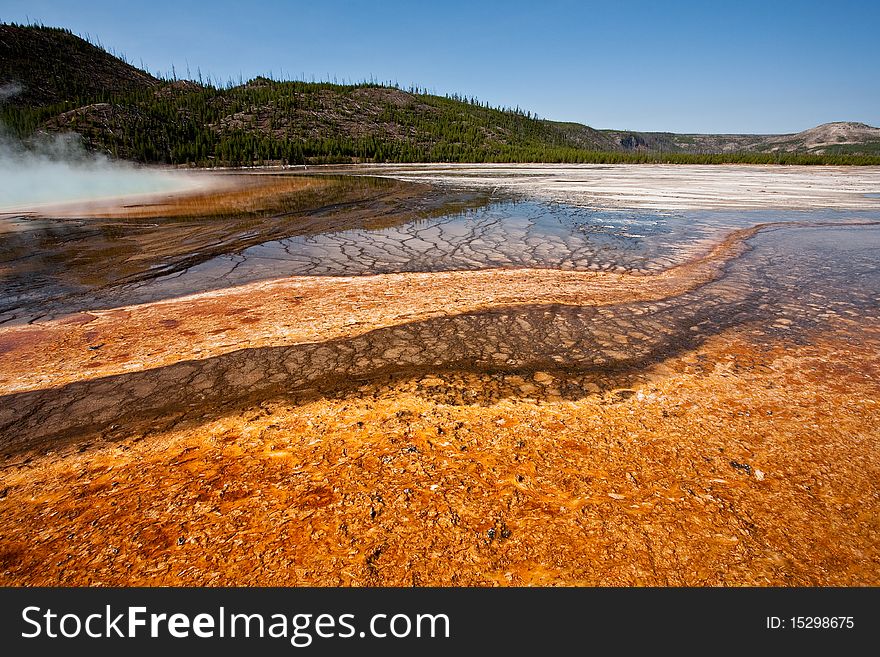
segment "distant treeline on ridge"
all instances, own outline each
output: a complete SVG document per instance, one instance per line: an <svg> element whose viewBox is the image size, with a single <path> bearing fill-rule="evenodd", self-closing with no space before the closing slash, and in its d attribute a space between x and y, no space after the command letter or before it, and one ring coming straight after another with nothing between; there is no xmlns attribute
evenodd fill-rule
<svg viewBox="0 0 880 657"><path fill-rule="evenodd" d="M0 105L0 118L8 131L25 140L37 132L78 132L88 148L136 161L195 166L371 162L496 162L621 163L880 164L880 143L875 152L853 153L842 147L820 154L804 152L698 152L659 133L624 133L541 119L520 109L490 107L473 98L433 95L420 88L404 90L396 86L371 82L352 84L273 80L262 77L240 84L157 78L67 30L37 26L0 25L0 84L22 89Z"/></svg>

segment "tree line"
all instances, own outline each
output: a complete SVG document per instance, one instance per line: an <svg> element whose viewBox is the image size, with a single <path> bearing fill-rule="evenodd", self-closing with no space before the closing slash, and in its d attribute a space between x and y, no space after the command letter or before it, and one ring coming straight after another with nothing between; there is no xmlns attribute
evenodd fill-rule
<svg viewBox="0 0 880 657"><path fill-rule="evenodd" d="M62 41L76 39L74 45L58 45L59 52L42 52L38 60L24 52L21 58L32 61L41 84L53 90L51 103L10 102L0 105L0 119L9 131L25 140L38 131L73 131L79 133L87 147L116 157L151 163L198 166L367 162L482 162L752 164L880 164L880 153L865 156L843 148L825 154L748 152L694 154L685 152L605 150L591 147L589 134L572 135L572 127L547 121L519 108L494 107L473 97L431 94L425 89L367 82L348 84L328 82L283 81L260 77L243 84L220 84L171 79L155 80L139 85L124 78L122 85L69 74L63 49L90 47L68 32L35 27ZM117 60L122 74L142 73Z"/></svg>

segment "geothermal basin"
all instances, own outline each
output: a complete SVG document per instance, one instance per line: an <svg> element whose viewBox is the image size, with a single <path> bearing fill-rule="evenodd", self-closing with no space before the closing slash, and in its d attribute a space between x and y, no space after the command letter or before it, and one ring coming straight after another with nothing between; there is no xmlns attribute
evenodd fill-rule
<svg viewBox="0 0 880 657"><path fill-rule="evenodd" d="M0 217L0 452L1 575L5 584L576 585L851 585L880 583L878 534L880 294L880 170L836 167L411 165L203 174L206 186L189 193L11 210Z"/></svg>

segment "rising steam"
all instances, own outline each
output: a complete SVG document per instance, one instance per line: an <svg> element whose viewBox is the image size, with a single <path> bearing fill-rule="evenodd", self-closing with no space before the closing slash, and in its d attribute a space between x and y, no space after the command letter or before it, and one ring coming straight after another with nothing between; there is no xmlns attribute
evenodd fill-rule
<svg viewBox="0 0 880 657"><path fill-rule="evenodd" d="M115 197L180 191L194 186L192 178L175 172L152 169L118 161L113 161L104 156L87 152L83 147L78 135L72 133L49 136L41 134L25 142L14 137L0 123L0 212L26 212L48 204L71 203L84 203ZM22 91L20 84L11 83L0 86L0 104Z"/></svg>
<svg viewBox="0 0 880 657"><path fill-rule="evenodd" d="M0 86L0 103L4 102L9 99L14 97L21 93L22 89L21 85L15 82L11 82Z"/></svg>

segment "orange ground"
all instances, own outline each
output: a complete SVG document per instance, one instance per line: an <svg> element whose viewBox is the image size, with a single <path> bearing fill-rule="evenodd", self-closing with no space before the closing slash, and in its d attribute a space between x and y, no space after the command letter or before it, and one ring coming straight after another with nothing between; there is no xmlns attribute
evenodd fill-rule
<svg viewBox="0 0 880 657"><path fill-rule="evenodd" d="M164 430L132 425L118 442L93 442L87 437L56 452L10 456L4 464L0 515L3 525L0 580L3 584L182 585L497 585L827 585L880 584L877 429L880 425L880 333L873 331L856 347L830 334L807 347L756 348L739 335L718 336L696 352L666 362L631 389L601 391L570 402L553 396L563 373L494 379L458 374L368 384L348 394L304 400L271 399L206 422L187 421ZM507 389L501 399L487 404L479 395L490 385Z"/></svg>
<svg viewBox="0 0 880 657"><path fill-rule="evenodd" d="M746 322L724 330L693 340L653 339L666 327L649 303L628 319L601 324L620 304L673 300L722 277L724 265L743 252L748 228L688 264L645 276L526 269L346 277L295 277L137 306L79 313L60 319L0 329L0 585L879 585L880 574L880 326L831 313L812 334L784 336L792 321L779 316L777 334ZM515 348L542 340L540 317L578 307L597 308L598 315L571 318L572 326L594 328L596 363L611 363L603 372L591 366L588 357L538 369L506 352L504 328L485 342L502 350L487 358L500 367L453 361L430 361L466 338L451 321L467 313L494 311L507 314L496 326L522 326ZM716 313L726 304L724 284L707 293ZM427 350L420 340L435 330L446 332ZM246 194L223 201L239 213ZM475 315L469 330L487 326ZM651 358L630 359L642 347Z"/></svg>

